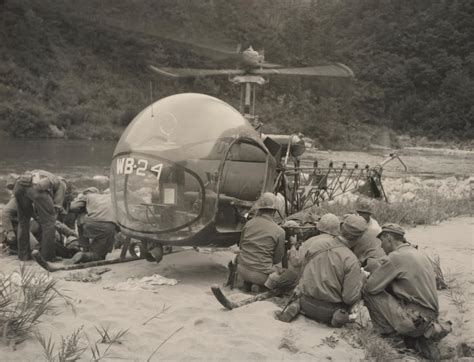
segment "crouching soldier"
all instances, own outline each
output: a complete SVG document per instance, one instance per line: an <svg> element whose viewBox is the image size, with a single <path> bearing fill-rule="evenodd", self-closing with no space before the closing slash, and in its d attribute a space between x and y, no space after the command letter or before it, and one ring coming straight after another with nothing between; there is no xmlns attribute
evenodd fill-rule
<svg viewBox="0 0 474 362"><path fill-rule="evenodd" d="M113 211L110 194L101 194L94 192L87 192L72 202L70 207L71 211L78 213L85 213L83 229L83 233L85 237L90 239L89 251L82 251L77 253L72 257L71 262L75 263L95 261L105 259L108 252L112 250L118 228Z"/></svg>
<svg viewBox="0 0 474 362"><path fill-rule="evenodd" d="M349 322L349 311L361 298L361 293L365 277L361 270L359 262L357 258L350 249L367 228L365 220L358 215L350 215L345 218L341 226L341 236L336 234L339 221L333 214L327 214L322 217L316 226L325 234L308 239L302 267L302 273L296 293L297 299L277 315L278 320L289 322L300 312L306 316L319 322L339 327Z"/></svg>
<svg viewBox="0 0 474 362"><path fill-rule="evenodd" d="M388 336L399 335L403 337L407 347L415 349L428 359L439 360L439 352L434 342L445 336L450 330L450 324L443 326L438 323L438 299L434 272L430 261L427 256L410 245L404 237L405 231L397 224L384 224L379 237L382 242L382 247L388 256L381 261L381 265L370 275L364 288L363 298L375 329L382 335Z"/></svg>
<svg viewBox="0 0 474 362"><path fill-rule="evenodd" d="M247 222L242 231L241 237L239 245L240 251L237 270L239 275L247 286L254 285L257 292L265 288L272 290L285 290L293 288L297 282L297 275L293 272L275 265L282 262L285 251L285 231L278 225L273 220L276 210L275 195L267 192L263 194L259 200L255 203L256 216Z"/></svg>

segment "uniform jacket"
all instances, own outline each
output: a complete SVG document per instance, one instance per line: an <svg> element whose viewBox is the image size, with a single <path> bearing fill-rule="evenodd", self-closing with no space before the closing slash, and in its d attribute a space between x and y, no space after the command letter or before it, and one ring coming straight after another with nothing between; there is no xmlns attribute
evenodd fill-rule
<svg viewBox="0 0 474 362"><path fill-rule="evenodd" d="M366 233L371 237L376 237L381 233L382 229L377 221L371 217L370 217L369 221L368 221Z"/></svg>
<svg viewBox="0 0 474 362"><path fill-rule="evenodd" d="M55 175L47 171L43 170L34 170L30 172L33 174L33 185L37 188L49 192L53 200L54 205L62 210L66 194L67 185Z"/></svg>
<svg viewBox="0 0 474 362"><path fill-rule="evenodd" d="M303 294L318 300L334 303L344 303L347 305L352 305L360 299L364 278L357 258L344 242L342 239L328 235L320 235L307 240L304 244L308 244L300 282L299 287ZM308 258L311 254L313 255L318 252L321 252L316 256L308 260ZM330 248L330 250L322 251Z"/></svg>
<svg viewBox="0 0 474 362"><path fill-rule="evenodd" d="M242 231L240 242L240 247L239 262L250 270L267 274L272 273L272 266L281 262L284 254L285 242L285 231L268 216L267 215L257 216L247 222Z"/></svg>
<svg viewBox="0 0 474 362"><path fill-rule="evenodd" d="M413 247L409 244L405 243L389 254L386 258L382 259L380 267L373 271L369 278L365 287L365 291L370 294L377 294L389 287L395 296L407 302L418 304L433 311L438 315L439 308L435 277L431 263L427 256Z"/></svg>
<svg viewBox="0 0 474 362"><path fill-rule="evenodd" d="M73 212L86 212L85 222L89 221L110 222L116 223L116 220L112 205L111 198L110 194L104 194L90 193L79 197L71 203L70 210Z"/></svg>
<svg viewBox="0 0 474 362"><path fill-rule="evenodd" d="M18 215L16 199L12 197L5 206L2 212L2 226L5 233L7 233L11 231L14 231L14 223L18 223L18 218L17 220Z"/></svg>
<svg viewBox="0 0 474 362"><path fill-rule="evenodd" d="M378 238L371 236L371 234L366 231L360 238L356 240L355 245L352 249L353 252L356 256L361 264L362 265L366 264L368 259L379 259L385 256L387 256L381 246L381 242Z"/></svg>
<svg viewBox="0 0 474 362"><path fill-rule="evenodd" d="M300 248L296 251L293 247L288 253L288 257L290 265L295 269L300 268L303 266L306 254L311 252L316 251L320 248L319 243L329 242L335 237L328 234L321 234L310 238L301 244Z"/></svg>

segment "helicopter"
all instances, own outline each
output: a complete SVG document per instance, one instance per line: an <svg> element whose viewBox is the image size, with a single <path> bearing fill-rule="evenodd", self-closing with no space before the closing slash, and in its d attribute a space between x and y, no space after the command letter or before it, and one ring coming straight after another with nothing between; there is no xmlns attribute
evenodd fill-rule
<svg viewBox="0 0 474 362"><path fill-rule="evenodd" d="M198 93L185 93L172 95L154 102L140 112L127 127L116 146L111 164L110 191L118 225L126 237L119 259L93 262L86 265L57 268L40 260L39 254L33 256L48 271L62 270L109 264L145 258L149 261L160 262L167 248L184 246L199 247L229 247L239 242L241 231L256 200L265 192L277 194L283 198L282 218L310 208L343 193L354 190L364 185L372 196L380 198L386 197L381 182L383 164L399 156L393 155L375 167L335 167L331 164L323 169L316 162L310 167L302 166L300 158L307 149L302 134L286 135L266 135L262 133L255 110L255 88L266 83L264 76L291 75L347 79L355 76L350 68L339 63L323 66L296 68L275 68L275 64L265 68L263 55L250 48L243 51L249 61L237 69L186 69L149 67L160 75L172 77L194 77L214 75L234 75L229 81L241 87L240 111L218 98ZM133 258L125 258L127 250Z"/></svg>
<svg viewBox="0 0 474 362"><path fill-rule="evenodd" d="M194 93L184 93L167 97L155 102L142 111L126 129L116 147L111 166L111 192L113 204L122 233L132 238L141 240L144 253L159 261L163 254L163 246L226 247L237 244L248 213L259 196L265 192L281 192L284 197L287 215L306 209L318 203L318 199L329 199L340 193L356 189L367 177L379 185L384 164L371 168L336 168L331 166L326 169L314 168L309 169L298 167L297 157L304 152L305 146L297 135L290 136L286 143L280 143L267 136L262 137L239 111L219 99L206 95ZM304 179L302 171L311 171L312 180ZM288 157L293 157L296 164L288 165ZM392 155L389 160L399 156ZM343 175L344 171L352 176Z"/></svg>
<svg viewBox="0 0 474 362"><path fill-rule="evenodd" d="M255 114L255 88L266 83L262 75L292 75L341 78L352 78L355 74L346 66L338 63L323 66L288 68L265 62L263 53L255 51L251 46L240 53L240 45L235 53L241 57L238 69L208 69L174 68L149 66L153 71L161 75L174 78L224 75L233 76L230 81L241 86L240 112L223 101L203 94L191 93L179 94L167 97L152 104L140 113L125 130L115 150L111 167L111 194L119 225L125 235L140 240L145 254L159 261L163 254L163 245L227 247L238 243L243 226L247 220L246 215L262 193L288 189L279 167L283 154L287 164L290 156L296 158L305 152L304 140L301 136L263 135L254 127L258 118ZM286 208L285 213L296 211L294 207ZM283 190L282 194L285 199L290 193ZM294 180L291 188L298 188Z"/></svg>
<svg viewBox="0 0 474 362"><path fill-rule="evenodd" d="M301 166L300 159L306 149L302 135L266 135L262 133L255 110L255 89L267 82L263 75L293 75L347 79L355 76L351 69L340 63L313 67L287 68L264 62L264 56L250 47L241 53L246 60L238 69L203 69L150 67L157 74L175 78L221 75L233 76L229 81L241 86L240 111L219 99L204 94L186 93L169 96L151 104L136 117L124 132L115 150L111 167L111 195L117 218L122 231L128 237L141 240L141 252L151 261L160 261L163 255L163 246L226 247L237 244L248 214L256 200L265 192L279 193L283 199L282 217L310 208L321 201L355 189L370 179L369 192L376 197L384 197L381 177L384 163L399 156L394 155L376 167L335 168L332 164L325 170L315 164L310 168Z"/></svg>

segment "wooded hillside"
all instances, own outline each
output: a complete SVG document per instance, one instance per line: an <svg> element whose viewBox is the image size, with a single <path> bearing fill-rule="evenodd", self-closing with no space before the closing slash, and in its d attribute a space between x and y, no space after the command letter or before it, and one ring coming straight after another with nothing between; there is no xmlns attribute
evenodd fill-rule
<svg viewBox="0 0 474 362"><path fill-rule="evenodd" d="M234 49L239 43L265 49L265 57L269 62L298 66L312 65L332 61L344 63L354 70L357 78L349 90L336 94L327 91L327 84L306 79L273 79L259 91L257 100L258 112L267 132L302 132L324 146L334 148L364 147L371 143L389 144L393 135L401 133L455 142L474 140L474 1L390 0L242 0L238 1L216 0L80 0L4 0L0 5L0 126L15 136L45 137L51 134L50 125L55 125L71 138L116 138L135 115L150 102L150 80L154 99L180 92L200 92L216 96L234 105L238 104L238 90L225 79L171 80L158 77L148 70L148 65L208 67L225 66L212 51L203 52L201 48Z"/></svg>

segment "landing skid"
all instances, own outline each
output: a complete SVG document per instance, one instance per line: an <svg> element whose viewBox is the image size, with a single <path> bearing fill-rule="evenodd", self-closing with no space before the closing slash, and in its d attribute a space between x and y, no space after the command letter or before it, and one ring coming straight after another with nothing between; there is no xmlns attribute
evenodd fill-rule
<svg viewBox="0 0 474 362"><path fill-rule="evenodd" d="M250 304L254 302L265 300L275 296L274 292L269 291L258 294L254 296L238 302L234 302L228 299L224 294L218 285L212 285L211 289L215 297L219 302L223 306L227 309L230 310L244 306Z"/></svg>
<svg viewBox="0 0 474 362"><path fill-rule="evenodd" d="M144 257L135 257L119 258L107 260L94 261L85 263L73 264L72 265L56 266L48 262L43 258L38 250L33 250L32 255L33 259L44 269L50 272L63 271L82 269L93 267L127 262L139 260L144 259Z"/></svg>

